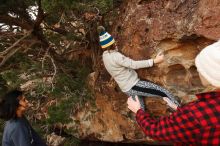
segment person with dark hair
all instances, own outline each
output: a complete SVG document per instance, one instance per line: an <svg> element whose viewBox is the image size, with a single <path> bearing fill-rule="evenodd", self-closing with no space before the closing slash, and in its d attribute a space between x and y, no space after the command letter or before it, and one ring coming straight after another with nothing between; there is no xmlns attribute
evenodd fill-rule
<svg viewBox="0 0 220 146"><path fill-rule="evenodd" d="M24 114L28 107L28 102L24 95L22 91L16 90L14 90L9 92L1 99L0 104L0 118L6 121L6 123L4 129L2 141L2 146L46 146L46 144L30 125L28 121L25 117Z"/></svg>
<svg viewBox="0 0 220 146"><path fill-rule="evenodd" d="M138 95L143 110L145 109L143 99L142 97L147 96L157 96L162 98L167 102L170 107L174 110L176 110L177 106L180 106L180 104L174 95L168 91L168 90L161 86L152 82L147 80L143 80L138 77L138 75L135 70L137 69L144 68L148 68L153 66L163 61L165 56L161 53L163 52L158 53L156 57L152 59L140 60L136 61L130 58L125 56L120 52L118 51L114 38L107 32L106 32L104 27L102 26L97 27L99 34L99 42L104 52L103 51L102 57L104 64L105 68L114 79L117 83L122 91L123 92L127 95L129 96L133 96ZM168 98L163 98L165 96Z"/></svg>
<svg viewBox="0 0 220 146"><path fill-rule="evenodd" d="M130 96L127 102L128 108L136 114L136 118L137 122L146 135L156 140L174 142L178 146L184 145L185 146L203 146L201 145L210 146L220 146L220 39L219 41L204 48L197 56L195 60L195 64L202 84L207 87L209 86L216 89L211 91L203 93L196 94L197 100L189 103L183 106L178 108L177 111L168 116L165 116L158 119L151 117L149 113L142 110L140 103L137 97L135 102Z"/></svg>

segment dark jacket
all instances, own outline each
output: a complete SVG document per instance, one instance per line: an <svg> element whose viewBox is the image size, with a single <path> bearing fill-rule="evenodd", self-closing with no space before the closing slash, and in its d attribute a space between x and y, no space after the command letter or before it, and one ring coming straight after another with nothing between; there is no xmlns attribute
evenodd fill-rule
<svg viewBox="0 0 220 146"><path fill-rule="evenodd" d="M41 138L34 130L29 123L26 118L20 118L16 119L7 121L4 130L2 142L2 146L47 146L46 144Z"/></svg>

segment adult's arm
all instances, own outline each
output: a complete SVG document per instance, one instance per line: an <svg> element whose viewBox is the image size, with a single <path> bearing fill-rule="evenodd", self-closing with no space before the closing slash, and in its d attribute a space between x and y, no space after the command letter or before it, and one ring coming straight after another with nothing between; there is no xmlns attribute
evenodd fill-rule
<svg viewBox="0 0 220 146"><path fill-rule="evenodd" d="M164 141L181 142L195 142L200 133L200 129L201 129L199 122L198 122L190 111L190 109L187 105L186 107L180 108L174 113L169 116L162 117L158 119L152 118L149 113L144 112L142 109L137 110L136 119L139 125L146 135L156 140Z"/></svg>

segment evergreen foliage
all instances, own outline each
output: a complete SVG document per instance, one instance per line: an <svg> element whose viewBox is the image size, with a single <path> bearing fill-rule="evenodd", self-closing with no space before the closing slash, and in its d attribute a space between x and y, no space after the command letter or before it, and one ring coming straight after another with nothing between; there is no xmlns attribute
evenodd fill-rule
<svg viewBox="0 0 220 146"><path fill-rule="evenodd" d="M8 28L7 32L0 27L0 35L5 36L0 38L0 52L2 52L11 46L22 37L22 34L29 30L34 30L29 37L16 45L13 49L21 48L19 51L12 55L2 67L0 67L0 96L11 89L17 88L29 81L40 81L35 83L33 87L27 86L32 89L29 89L26 95L30 102L35 103L40 103L40 108L52 100L56 100L58 104L53 104L47 108L48 117L44 119L38 119L34 118L32 108L27 113L28 117L36 130L45 137L48 132L53 132L53 126L58 123L64 124L70 122L71 122L71 117L75 110L83 107L85 103L92 100L92 96L86 85L86 80L88 75L91 71L92 65L91 63L83 63L83 59L68 60L65 53L69 51L87 49L89 40L87 40L87 34L79 33L78 28L88 31L86 27L91 25L86 25L87 21L82 19L86 12L90 12L94 14L101 15L105 14L113 9L113 0L5 0L0 0L0 24L7 24ZM37 21L32 18L29 10L34 6L38 8L39 4L39 1L41 1L42 10L44 14L40 17L43 18L37 26ZM77 139L72 136L67 139L65 143L66 146L80 143ZM42 79L47 77L54 77L52 83L48 84L42 81ZM0 138L1 140L3 129L3 121L0 121ZM48 48L48 54L54 59L53 62L48 58L44 58L47 53ZM77 26L71 25L76 21L81 24ZM42 45L43 42L52 46L49 50L47 45ZM64 42L70 43L71 45L67 48ZM38 42L31 46L27 46L34 41ZM54 63L56 66L56 74L54 74ZM44 128L45 126L49 128L46 131ZM15 30L14 26L18 26ZM89 31L93 31L90 27ZM4 33L8 35L8 37L4 35Z"/></svg>

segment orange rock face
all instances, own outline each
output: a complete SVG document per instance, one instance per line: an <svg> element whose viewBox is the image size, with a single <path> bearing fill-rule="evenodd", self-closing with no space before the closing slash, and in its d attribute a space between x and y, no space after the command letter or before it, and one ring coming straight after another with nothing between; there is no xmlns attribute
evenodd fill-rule
<svg viewBox="0 0 220 146"><path fill-rule="evenodd" d="M219 0L161 0L127 0L120 9L120 13L117 19L113 24L113 31L111 33L116 40L119 47L124 54L136 60L152 58L156 55L158 51L164 51L166 61L154 67L146 69L141 69L137 71L141 78L150 80L159 84L165 87L181 98L182 102L185 103L195 100L194 94L208 89L202 86L193 60L200 50L214 41L220 39L220 4ZM146 142L151 143L153 141L144 135L136 123L134 115L129 112L126 102L127 98L120 90L103 67L101 71L93 73L89 78L89 84L94 91L95 99L95 106L91 105L77 113L73 118L75 122L72 126L78 131L77 137L103 141L122 142ZM155 116L160 116L169 114L167 107L162 100L148 97L145 102L148 110Z"/></svg>

